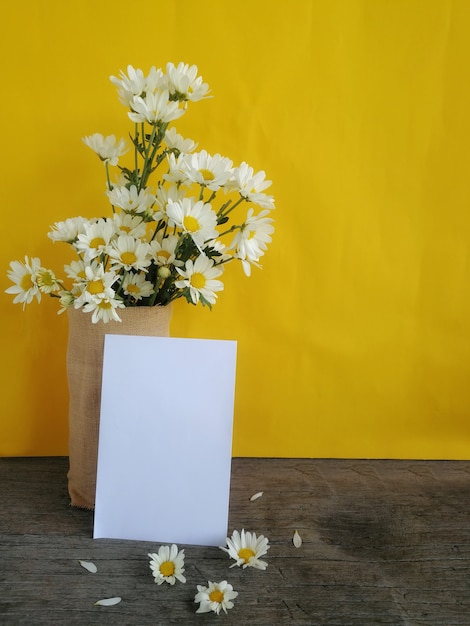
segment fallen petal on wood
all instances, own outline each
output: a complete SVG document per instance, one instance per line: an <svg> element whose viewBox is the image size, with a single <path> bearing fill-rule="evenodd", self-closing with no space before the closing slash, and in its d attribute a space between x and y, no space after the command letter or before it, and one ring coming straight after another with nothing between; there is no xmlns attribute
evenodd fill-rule
<svg viewBox="0 0 470 626"><path fill-rule="evenodd" d="M262 497L264 492L258 492L251 496L250 501L252 501L256 500L261 497Z"/></svg>
<svg viewBox="0 0 470 626"><path fill-rule="evenodd" d="M120 597L112 597L114 598L109 598L100 600L94 603L95 606L112 606L117 604L121 602L122 598Z"/></svg>
<svg viewBox="0 0 470 626"><path fill-rule="evenodd" d="M293 543L296 548L300 548L302 544L302 539L300 535L296 529L293 536Z"/></svg>
<svg viewBox="0 0 470 626"><path fill-rule="evenodd" d="M79 564L90 573L95 573L97 572L97 568L95 564L91 562L87 561L79 560Z"/></svg>

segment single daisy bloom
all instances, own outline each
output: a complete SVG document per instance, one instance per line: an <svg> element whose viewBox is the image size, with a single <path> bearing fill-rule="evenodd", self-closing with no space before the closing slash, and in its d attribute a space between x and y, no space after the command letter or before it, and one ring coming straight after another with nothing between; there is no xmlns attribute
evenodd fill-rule
<svg viewBox="0 0 470 626"><path fill-rule="evenodd" d="M145 279L145 273L134 273L130 272L125 275L122 284L124 294L129 296L135 300L140 300L145 297L148 297L154 293L154 285Z"/></svg>
<svg viewBox="0 0 470 626"><path fill-rule="evenodd" d="M203 78L197 76L198 70L196 65L190 66L181 62L176 66L172 63L167 63L166 70L166 74L167 88L172 96L183 101L189 100L194 102L202 99L208 97L209 87L206 83L203 83Z"/></svg>
<svg viewBox="0 0 470 626"><path fill-rule="evenodd" d="M171 547L167 545L161 546L157 553L149 553L150 562L149 564L156 584L160 585L164 582L174 585L177 579L184 584L187 581L183 574L184 570L184 550L178 551L178 546L172 543Z"/></svg>
<svg viewBox="0 0 470 626"><path fill-rule="evenodd" d="M92 135L84 137L82 141L95 152L103 163L115 166L118 164L119 158L127 152L128 148L123 138L117 141L115 135L104 136L98 132Z"/></svg>
<svg viewBox="0 0 470 626"><path fill-rule="evenodd" d="M123 302L114 298L103 298L98 301L92 300L83 305L83 311L86 313L92 313L92 323L96 323L101 319L105 324L111 320L121 322L121 319L118 314L116 309L125 307Z"/></svg>
<svg viewBox="0 0 470 626"><path fill-rule="evenodd" d="M228 547L221 547L221 549L227 552L236 562L231 567L237 566L248 567L253 567L257 569L265 570L268 564L264 561L260 560L260 557L266 554L269 547L268 539L261 535L258 538L255 533L247 532L243 528L240 534L236 529L233 533L231 538L227 538L226 542Z"/></svg>
<svg viewBox="0 0 470 626"><path fill-rule="evenodd" d="M175 287L183 289L189 289L190 296L193 303L197 304L200 299L205 303L214 304L216 300L217 296L216 292L223 290L224 286L222 281L216 279L224 272L221 268L214 265L214 261L203 254L202 254L193 262L191 259L186 262L184 270L177 267L176 268L182 279L175 282Z"/></svg>
<svg viewBox="0 0 470 626"><path fill-rule="evenodd" d="M132 65L128 65L127 70L127 76L121 69L119 77L111 76L110 80L118 89L118 95L120 102L126 106L130 107L132 101L135 96L140 96L144 94L148 91L154 91L163 75L161 71L156 69L155 67L151 67L149 74L146 77L141 69L135 69Z"/></svg>
<svg viewBox="0 0 470 626"><path fill-rule="evenodd" d="M120 208L127 213L134 215L135 214L143 214L150 208L155 201L154 197L151 193L148 188L141 189L138 193L136 185L132 185L129 189L125 186L119 187L115 187L111 190L106 192L111 204Z"/></svg>
<svg viewBox="0 0 470 626"><path fill-rule="evenodd" d="M194 198L183 198L182 200L175 202L170 201L167 205L167 213L170 225L178 227L190 235L197 246L200 247L207 241L215 238L219 235L216 229L217 221L217 215L212 209L210 204L205 203L202 201L195 201Z"/></svg>
<svg viewBox="0 0 470 626"><path fill-rule="evenodd" d="M232 175L232 162L229 158L224 157L219 154L210 155L207 151L203 150L200 152L185 156L183 163L183 168L185 168L187 176L190 181L206 187L212 191L216 191L225 185Z"/></svg>
<svg viewBox="0 0 470 626"><path fill-rule="evenodd" d="M146 234L146 224L141 215L134 215L127 213L115 213L112 218L114 223L115 228L118 235L123 234L132 236L136 238L143 238Z"/></svg>
<svg viewBox="0 0 470 626"><path fill-rule="evenodd" d="M41 302L41 293L37 281L37 274L41 266L40 258L34 257L29 260L28 256L25 256L25 262L14 261L9 264L11 268L7 273L9 280L15 284L4 291L10 294L15 294L14 303L23 303L23 309L36 297L37 301Z"/></svg>
<svg viewBox="0 0 470 626"><path fill-rule="evenodd" d="M174 127L166 131L164 140L168 148L184 153L189 153L193 152L196 148L198 144L190 139L186 139L179 135Z"/></svg>
<svg viewBox="0 0 470 626"><path fill-rule="evenodd" d="M110 300L114 299L115 293L113 286L116 281L117 275L112 271L106 271L102 264L93 261L90 265L85 265L85 281L77 286L82 291L76 298L74 304L75 308L79 308L84 304L88 302L93 302L98 303L102 300Z"/></svg>
<svg viewBox="0 0 470 626"><path fill-rule="evenodd" d="M87 281L85 268L86 266L84 261L80 259L81 260L72 260L70 264L64 265L64 270L67 277L70 278L76 282L81 283Z"/></svg>
<svg viewBox="0 0 470 626"><path fill-rule="evenodd" d="M167 216L166 210L168 202L171 201L175 202L182 200L186 195L186 191L183 187L176 184L169 184L167 187L161 186L157 188L155 196L156 204L159 208L159 210L155 212L154 219L161 219ZM156 218L157 214L159 214L161 218Z"/></svg>
<svg viewBox="0 0 470 626"><path fill-rule="evenodd" d="M238 592L234 591L232 585L226 581L222 581L218 583L208 581L208 586L197 585L198 592L195 596L195 602L201 604L195 613L204 613L212 611L218 615L222 609L227 614L227 610L233 608L234 604L232 601L238 596Z"/></svg>
<svg viewBox="0 0 470 626"><path fill-rule="evenodd" d="M233 169L232 177L227 186L228 189L234 189L239 192L243 198L258 205L263 208L270 209L274 209L274 198L263 193L265 189L272 185L271 181L265 179L265 171L260 171L255 174L253 168L249 166L245 161L239 167Z"/></svg>
<svg viewBox="0 0 470 626"><path fill-rule="evenodd" d="M95 223L85 226L85 233L79 234L76 242L74 246L77 250L85 255L85 260L88 262L98 257L102 254L107 254L111 239L115 236L115 230L112 220L100 219Z"/></svg>
<svg viewBox="0 0 470 626"><path fill-rule="evenodd" d="M168 90L154 92L147 92L144 97L138 96L133 98L130 105L132 110L128 114L129 118L136 123L142 123L146 122L152 125L164 123L168 123L177 119L185 113L184 109L179 107L179 102L170 100Z"/></svg>
<svg viewBox="0 0 470 626"><path fill-rule="evenodd" d="M75 242L79 234L83 234L85 231L85 226L89 224L91 220L81 217L68 218L64 221L57 222L52 226L48 236L53 242L58 241L69 243Z"/></svg>
<svg viewBox="0 0 470 626"><path fill-rule="evenodd" d="M155 263L159 266L166 266L173 265L182 267L185 264L181 261L176 259L176 249L180 239L175 235L171 235L163 238L159 237L149 243Z"/></svg>
<svg viewBox="0 0 470 626"><path fill-rule="evenodd" d="M151 264L150 254L151 250L149 244L137 239L130 235L119 235L117 239L113 241L109 249L109 256L113 267L117 268L121 267L127 270L144 270Z"/></svg>
<svg viewBox="0 0 470 626"><path fill-rule="evenodd" d="M39 288L41 292L49 294L59 290L61 288L61 284L57 279L53 271L43 267L41 267L37 272L36 277L36 281Z"/></svg>
<svg viewBox="0 0 470 626"><path fill-rule="evenodd" d="M179 154L177 157L172 153L168 155L168 162L169 168L167 173L162 176L164 180L174 184L176 186L184 185L189 186L191 182L188 177L187 172L187 168L185 161L187 155L183 153Z"/></svg>
<svg viewBox="0 0 470 626"><path fill-rule="evenodd" d="M267 216L271 213L267 210L262 211L257 215L253 215L253 209L249 209L245 222L235 236L231 244L231 248L236 248L235 256L241 260L246 275L249 276L251 272L250 264L258 265L259 258L263 256L268 244L272 241L271 234L275 231L272 225L273 219Z"/></svg>

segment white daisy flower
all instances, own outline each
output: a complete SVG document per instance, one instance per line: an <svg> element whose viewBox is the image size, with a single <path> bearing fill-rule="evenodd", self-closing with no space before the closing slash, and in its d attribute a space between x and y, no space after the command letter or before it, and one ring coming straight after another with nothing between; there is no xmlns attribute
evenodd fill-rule
<svg viewBox="0 0 470 626"><path fill-rule="evenodd" d="M4 291L10 294L16 294L13 303L23 303L23 309L28 304L36 297L37 301L41 302L41 293L37 281L37 274L41 266L40 258L34 257L30 261L28 256L25 256L25 262L15 261L10 263L11 270L8 270L7 277L15 284Z"/></svg>
<svg viewBox="0 0 470 626"><path fill-rule="evenodd" d="M185 160L187 156L186 154L182 153L177 157L172 153L168 155L168 159L169 169L167 173L163 175L163 179L175 185L189 185L191 181L189 179L187 173L187 167L185 163Z"/></svg>
<svg viewBox="0 0 470 626"><path fill-rule="evenodd" d="M185 198L176 202L169 201L167 205L167 213L170 225L180 228L191 236L196 245L200 247L207 241L217 237L218 233L215 228L217 224L217 215L212 209L210 204L207 204L202 201L195 201L194 198Z"/></svg>
<svg viewBox="0 0 470 626"><path fill-rule="evenodd" d="M108 251L113 267L122 267L127 270L145 270L151 263L149 256L151 250L149 244L144 242L129 235L119 235L117 239L113 241Z"/></svg>
<svg viewBox="0 0 470 626"><path fill-rule="evenodd" d="M95 134L82 138L83 142L94 151L105 164L108 163L113 166L117 165L120 157L128 151L128 148L124 139L120 139L117 143L115 135L104 136L99 133L95 133Z"/></svg>
<svg viewBox="0 0 470 626"><path fill-rule="evenodd" d="M59 296L60 307L57 313L58 315L63 313L73 306L75 299L74 295L69 291L63 290L58 294Z"/></svg>
<svg viewBox="0 0 470 626"><path fill-rule="evenodd" d="M160 218L156 219L163 219L166 215L166 208L169 201L175 202L183 199L186 194L186 190L176 184L171 184L166 187L159 186L156 192L156 204L159 208ZM158 215L156 211L155 216Z"/></svg>
<svg viewBox="0 0 470 626"><path fill-rule="evenodd" d="M128 272L124 278L122 284L124 294L128 295L137 301L145 297L148 297L154 293L154 286L151 282L146 280L144 273L134 273Z"/></svg>
<svg viewBox="0 0 470 626"><path fill-rule="evenodd" d="M83 312L88 313L92 313L92 323L96 323L101 320L106 323L112 320L120 322L121 320L116 309L126 307L122 301L112 298L103 298L99 300L89 300L83 307Z"/></svg>
<svg viewBox="0 0 470 626"><path fill-rule="evenodd" d="M51 231L48 233L48 237L53 241L58 241L70 243L74 242L77 238L79 234L83 234L85 231L85 226L89 224L91 220L81 217L68 218L64 221L57 222L51 227Z"/></svg>
<svg viewBox="0 0 470 626"><path fill-rule="evenodd" d="M176 120L184 114L184 109L179 107L179 102L169 100L169 92L166 90L154 92L147 92L144 97L138 96L134 97L131 102L131 111L127 114L131 120L136 123L143 123L156 124L167 123Z"/></svg>
<svg viewBox="0 0 470 626"><path fill-rule="evenodd" d="M195 602L201 604L195 613L204 613L212 611L218 615L222 609L227 614L227 610L233 608L234 604L232 601L238 596L238 592L233 590L233 586L226 581L222 581L218 583L208 581L208 586L197 585L198 592L195 596Z"/></svg>
<svg viewBox="0 0 470 626"><path fill-rule="evenodd" d="M74 305L76 309L86 303L93 302L98 303L102 300L110 300L114 299L115 293L113 286L117 277L113 271L106 271L102 264L93 261L90 265L86 265L85 269L86 279L80 287L81 292L75 300Z"/></svg>
<svg viewBox="0 0 470 626"><path fill-rule="evenodd" d="M267 244L272 241L271 234L275 231L272 225L273 219L267 216L270 214L268 210L263 210L257 215L253 215L253 209L249 209L246 219L242 227L236 234L232 242L230 247L235 249L235 257L241 260L246 275L249 276L251 272L250 264L257 265L260 258L264 253L267 248Z"/></svg>
<svg viewBox="0 0 470 626"><path fill-rule="evenodd" d="M132 185L129 190L126 186L119 187L115 187L106 193L112 205L120 208L127 213L134 215L135 214L144 214L152 205L155 201L155 199L148 188L141 189L138 193L136 185Z"/></svg>
<svg viewBox="0 0 470 626"><path fill-rule="evenodd" d="M188 288L192 302L196 305L201 298L203 303L214 304L217 297L216 292L223 290L224 286L221 280L215 280L224 272L221 268L214 265L214 261L202 254L195 261L189 260L186 262L184 270L176 268L182 279L175 282L176 287L182 289Z"/></svg>
<svg viewBox="0 0 470 626"><path fill-rule="evenodd" d="M197 183L206 187L212 191L216 191L225 185L232 175L232 161L226 157L222 157L220 154L210 155L207 151L203 150L200 152L189 155L185 155L182 165L185 168L188 179L192 182Z"/></svg>
<svg viewBox="0 0 470 626"><path fill-rule="evenodd" d="M260 171L255 174L253 168L249 166L245 161L237 168L233 168L232 177L226 186L229 189L234 189L238 191L242 197L249 201L253 202L263 208L270 209L274 208L274 197L266 195L263 191L271 185L271 181L265 179L265 171Z"/></svg>
<svg viewBox="0 0 470 626"><path fill-rule="evenodd" d="M164 582L174 585L177 579L184 584L187 581L183 574L184 570L184 550L178 551L178 546L172 543L171 547L167 545L161 546L157 553L149 553L150 562L149 564L156 584L160 585Z"/></svg>
<svg viewBox="0 0 470 626"><path fill-rule="evenodd" d="M226 542L228 547L221 547L221 549L227 552L236 562L231 567L238 565L244 568L249 567L253 567L258 569L265 570L268 564L264 561L260 560L260 557L266 554L269 547L268 539L261 535L258 538L255 533L247 532L243 529L240 534L236 529L233 533L231 538L227 538Z"/></svg>
<svg viewBox="0 0 470 626"><path fill-rule="evenodd" d="M85 262L82 260L72 260L70 264L64 265L64 269L66 276L77 282L81 283L87 280L86 279Z"/></svg>
<svg viewBox="0 0 470 626"><path fill-rule="evenodd" d="M111 240L115 234L114 226L112 220L101 219L90 225L85 225L85 233L78 235L77 240L74 246L77 250L85 255L85 259L88 263L102 254L106 254Z"/></svg>
<svg viewBox="0 0 470 626"><path fill-rule="evenodd" d="M176 259L176 249L180 239L175 235L171 235L163 238L157 236L157 238L149 243L154 260L158 266L169 266L167 265L184 266L183 262Z"/></svg>
<svg viewBox="0 0 470 626"><path fill-rule="evenodd" d="M156 69L155 67L151 67L149 74L146 77L141 69L135 69L132 65L128 65L127 70L127 76L121 69L120 74L120 78L113 76L110 77L111 82L118 88L118 96L121 103L130 107L134 97L143 95L148 91L154 91L163 75L161 71Z"/></svg>
<svg viewBox="0 0 470 626"><path fill-rule="evenodd" d="M55 275L53 271L43 267L41 267L36 274L36 281L39 288L41 292L49 294L59 290L61 286Z"/></svg>
<svg viewBox="0 0 470 626"><path fill-rule="evenodd" d="M190 66L181 62L176 66L172 63L167 63L166 70L166 74L167 88L171 94L182 100L197 101L207 97L209 90L209 86L203 82L203 78L197 76L198 69L196 65Z"/></svg>
<svg viewBox="0 0 470 626"><path fill-rule="evenodd" d="M115 213L112 219L113 219L114 224L117 234L125 234L130 235L136 238L143 238L146 234L146 224L140 215L134 215L127 213Z"/></svg>
<svg viewBox="0 0 470 626"><path fill-rule="evenodd" d="M198 144L190 139L186 139L179 135L174 127L173 127L165 132L165 142L168 148L177 150L183 153L188 153L193 152L196 148Z"/></svg>

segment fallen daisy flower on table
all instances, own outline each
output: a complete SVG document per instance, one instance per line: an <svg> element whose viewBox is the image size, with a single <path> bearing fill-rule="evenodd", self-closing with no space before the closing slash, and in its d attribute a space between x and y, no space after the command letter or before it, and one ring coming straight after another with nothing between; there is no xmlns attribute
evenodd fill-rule
<svg viewBox="0 0 470 626"><path fill-rule="evenodd" d="M221 549L228 553L230 557L236 561L231 567L238 565L244 568L249 567L253 567L257 569L265 570L268 564L264 561L260 560L260 557L266 554L270 546L267 538L261 535L258 538L255 532L246 532L243 528L240 534L236 529L233 533L232 537L226 539L227 547L220 546Z"/></svg>
<svg viewBox="0 0 470 626"><path fill-rule="evenodd" d="M218 615L222 609L225 613L234 606L233 600L238 596L238 592L234 591L232 585L226 581L222 581L219 583L208 581L208 587L197 585L198 592L195 596L195 603L199 602L201 604L195 613L205 613L211 611L215 612Z"/></svg>
<svg viewBox="0 0 470 626"><path fill-rule="evenodd" d="M184 569L184 550L178 551L178 547L172 543L171 548L167 545L161 546L157 553L149 553L150 565L156 584L161 585L164 581L174 586L176 579L185 584L186 579L183 575Z"/></svg>

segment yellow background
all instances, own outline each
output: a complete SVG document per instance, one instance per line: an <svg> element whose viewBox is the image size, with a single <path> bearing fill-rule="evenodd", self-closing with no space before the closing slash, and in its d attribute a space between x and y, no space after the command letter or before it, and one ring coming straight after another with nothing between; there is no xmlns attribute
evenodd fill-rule
<svg viewBox="0 0 470 626"><path fill-rule="evenodd" d="M47 239L50 224L76 215L95 216L106 208L102 166L80 139L95 132L123 136L130 130L125 112L108 77L130 64L143 69L181 61L198 66L214 97L194 105L176 128L205 148L266 171L276 200L276 233L260 270L247 280L237 266L226 272L226 288L212 312L177 302L172 325L173 336L238 340L238 359L233 454L239 456L470 458L470 260L470 2L463 0L293 0L289 2L181 0L46 2L28 0L4 6L0 22L2 96L0 100L2 244L0 248L1 376L0 455L58 455L67 454L66 316L56 316L57 306L51 298L22 310L4 291L9 285L6 274L10 260L36 255L59 273L69 259L69 249Z"/></svg>

